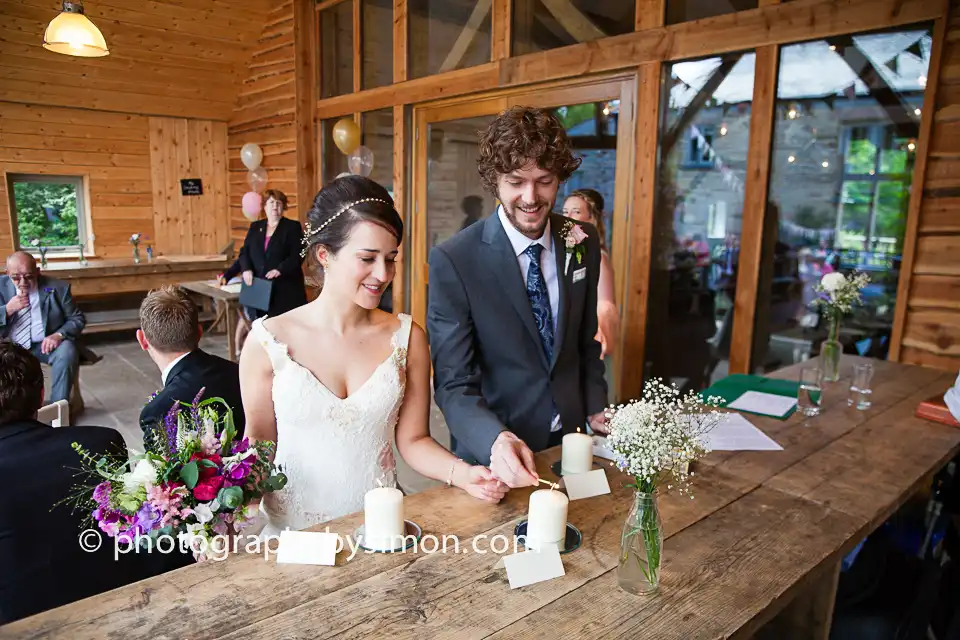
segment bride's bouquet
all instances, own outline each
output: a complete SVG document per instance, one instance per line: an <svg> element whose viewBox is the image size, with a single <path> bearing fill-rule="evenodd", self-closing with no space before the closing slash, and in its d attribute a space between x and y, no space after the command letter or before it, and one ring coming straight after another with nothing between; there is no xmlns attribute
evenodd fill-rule
<svg viewBox="0 0 960 640"><path fill-rule="evenodd" d="M203 389L191 404L176 403L162 421L145 434L146 453L131 458L96 457L77 443L72 445L82 458L84 470L96 483L81 487L67 500L89 512L95 526L120 543L150 546L162 535L186 541L201 562L212 536L239 533L256 518L256 510L246 505L267 493L283 489L287 478L271 461L275 444L261 440L251 445L247 438L235 443L236 431L230 407L220 397L201 400ZM216 405L222 405L226 411L218 412Z"/></svg>

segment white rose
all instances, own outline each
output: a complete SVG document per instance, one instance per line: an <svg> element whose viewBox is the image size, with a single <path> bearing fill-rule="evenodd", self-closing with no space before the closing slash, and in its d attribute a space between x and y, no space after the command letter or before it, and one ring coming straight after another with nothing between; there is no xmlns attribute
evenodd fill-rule
<svg viewBox="0 0 960 640"><path fill-rule="evenodd" d="M822 288L826 291L832 292L836 290L845 283L845 278L843 274L835 272L824 275L821 281Z"/></svg>
<svg viewBox="0 0 960 640"><path fill-rule="evenodd" d="M204 524L211 521L214 515L208 503L202 503L194 507L193 510L200 524Z"/></svg>
<svg viewBox="0 0 960 640"><path fill-rule="evenodd" d="M125 493L131 493L137 490L141 486L149 487L155 484L157 479L157 470L153 463L147 459L140 459L132 471L123 475L124 489Z"/></svg>

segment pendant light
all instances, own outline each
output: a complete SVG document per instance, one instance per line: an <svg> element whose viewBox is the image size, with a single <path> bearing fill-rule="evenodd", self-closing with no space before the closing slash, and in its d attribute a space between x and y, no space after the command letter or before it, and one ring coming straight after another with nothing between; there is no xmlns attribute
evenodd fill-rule
<svg viewBox="0 0 960 640"><path fill-rule="evenodd" d="M63 0L61 13L56 16L48 25L44 34L43 48L63 54L81 57L100 57L109 55L105 40L100 31L84 14L82 0Z"/></svg>

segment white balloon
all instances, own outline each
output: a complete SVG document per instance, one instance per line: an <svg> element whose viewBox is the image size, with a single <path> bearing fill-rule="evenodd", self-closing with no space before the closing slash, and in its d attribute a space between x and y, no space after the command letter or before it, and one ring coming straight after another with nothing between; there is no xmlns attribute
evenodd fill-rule
<svg viewBox="0 0 960 640"><path fill-rule="evenodd" d="M373 152L365 146L361 145L348 156L348 166L351 173L367 177L371 174L374 164Z"/></svg>
<svg viewBox="0 0 960 640"><path fill-rule="evenodd" d="M247 169L251 171L260 166L263 156L262 151L258 145L254 143L247 143L242 146L240 154L241 160Z"/></svg>
<svg viewBox="0 0 960 640"><path fill-rule="evenodd" d="M252 190L258 193L262 193L268 181L268 175L267 171L264 167L260 166L248 173L248 182Z"/></svg>

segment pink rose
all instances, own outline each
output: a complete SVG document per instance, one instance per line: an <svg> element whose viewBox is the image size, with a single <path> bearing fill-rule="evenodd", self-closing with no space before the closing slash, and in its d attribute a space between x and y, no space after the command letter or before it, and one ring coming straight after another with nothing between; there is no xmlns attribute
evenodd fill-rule
<svg viewBox="0 0 960 640"><path fill-rule="evenodd" d="M567 248L572 248L580 243L588 237L587 235L579 225L574 225L567 234L565 241Z"/></svg>

